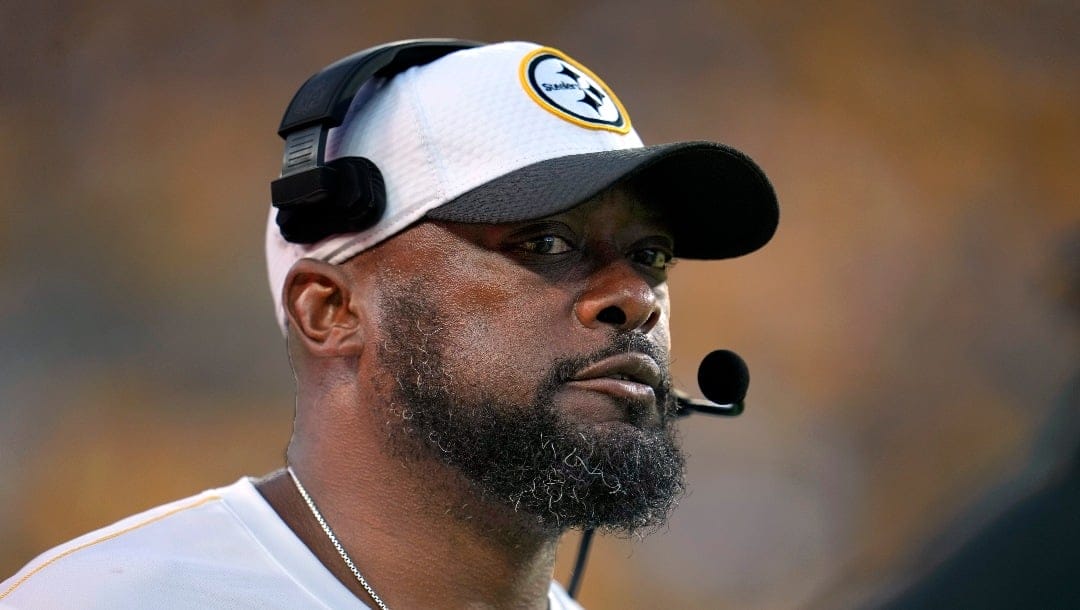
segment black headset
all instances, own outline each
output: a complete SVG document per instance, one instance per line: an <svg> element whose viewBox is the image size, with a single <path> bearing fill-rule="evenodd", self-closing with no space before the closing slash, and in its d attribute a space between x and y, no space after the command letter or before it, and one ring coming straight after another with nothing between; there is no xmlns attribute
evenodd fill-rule
<svg viewBox="0 0 1080 610"><path fill-rule="evenodd" d="M325 146L330 129L341 125L354 97L363 85L375 78L390 78L412 67L426 64L453 52L484 45L478 42L454 39L418 39L391 43L366 49L329 65L308 79L295 94L285 112L277 133L286 141L281 176L271 183L272 203L278 209L277 223L284 239L293 243L310 244L336 233L360 231L373 226L382 215L386 204L385 185L380 171L372 161L363 157L341 157L326 163Z"/></svg>

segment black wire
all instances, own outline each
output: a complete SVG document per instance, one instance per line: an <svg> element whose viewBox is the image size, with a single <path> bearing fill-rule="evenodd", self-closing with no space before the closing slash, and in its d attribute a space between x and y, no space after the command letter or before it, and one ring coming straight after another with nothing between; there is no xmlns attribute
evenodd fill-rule
<svg viewBox="0 0 1080 610"><path fill-rule="evenodd" d="M583 579L584 570L594 531L592 528L584 530L579 547L575 565L571 574L567 592L570 598L576 598L576 595Z"/></svg>

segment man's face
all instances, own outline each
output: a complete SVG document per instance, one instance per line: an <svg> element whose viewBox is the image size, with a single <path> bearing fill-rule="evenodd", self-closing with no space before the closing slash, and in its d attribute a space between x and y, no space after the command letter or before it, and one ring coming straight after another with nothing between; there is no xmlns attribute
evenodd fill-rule
<svg viewBox="0 0 1080 610"><path fill-rule="evenodd" d="M423 459L436 458L460 470L484 496L532 516L543 528L592 527L636 531L662 524L683 488L683 459L671 428L674 399L668 367L668 299L666 275L674 247L669 232L651 209L636 201L629 192L618 188L564 213L533 221L501 225L424 222L380 247L377 356L386 377L394 381L385 389L391 444L401 454Z"/></svg>

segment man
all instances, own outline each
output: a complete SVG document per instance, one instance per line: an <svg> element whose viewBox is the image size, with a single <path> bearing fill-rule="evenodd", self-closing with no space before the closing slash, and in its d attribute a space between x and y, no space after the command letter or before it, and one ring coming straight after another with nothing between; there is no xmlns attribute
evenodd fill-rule
<svg viewBox="0 0 1080 610"><path fill-rule="evenodd" d="M296 417L285 469L258 480L248 479L137 515L46 552L0 586L2 608L46 607L263 608L577 608L551 576L559 536L570 527L639 533L662 525L683 489L683 459L671 427L678 404L668 370L669 308L666 276L675 256L724 259L747 253L767 243L777 224L776 198L762 171L741 153L717 144L695 142L643 148L620 101L598 77L562 52L529 43L477 44L433 42L398 44L335 64L309 81L290 105L281 133L288 138L283 178L276 182L266 242L271 286L297 384ZM292 119L316 106L337 107L340 95L350 107L339 128ZM390 67L368 76L359 67L376 55ZM348 181L348 197L335 190Z"/></svg>

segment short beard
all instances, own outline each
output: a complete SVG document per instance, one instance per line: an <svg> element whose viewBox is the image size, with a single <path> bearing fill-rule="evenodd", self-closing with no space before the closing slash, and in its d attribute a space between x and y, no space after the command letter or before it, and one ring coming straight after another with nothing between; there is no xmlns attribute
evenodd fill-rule
<svg viewBox="0 0 1080 610"><path fill-rule="evenodd" d="M532 404L517 404L499 395L498 388L479 388L455 384L445 365L446 345L436 329L441 328L439 311L412 292L386 299L383 305L385 338L377 351L382 363L395 379L389 411L399 416L391 419L390 442L394 451L405 456L434 458L458 470L485 498L513 508L516 513L530 515L530 525L555 534L570 528L592 528L628 535L644 535L663 525L685 488L684 461L673 427L675 405L665 352L639 333L618 333L608 348L585 357L557 360L539 383ZM559 412L552 398L584 366L613 354L642 351L657 360L664 372L664 382L656 392L659 422L649 407L628 400L624 405L630 425L592 425L573 422Z"/></svg>

